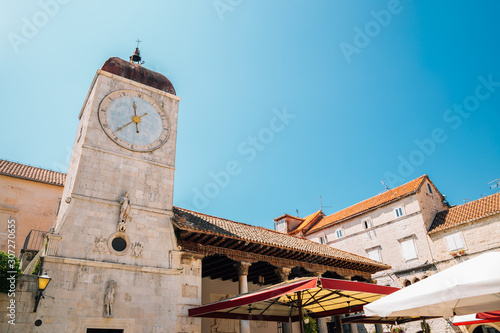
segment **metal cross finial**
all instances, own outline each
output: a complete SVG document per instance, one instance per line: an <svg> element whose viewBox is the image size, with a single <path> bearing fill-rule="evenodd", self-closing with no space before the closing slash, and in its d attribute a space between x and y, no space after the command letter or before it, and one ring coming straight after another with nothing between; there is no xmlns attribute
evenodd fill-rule
<svg viewBox="0 0 500 333"><path fill-rule="evenodd" d="M137 47L139 47L139 43L143 41L139 41L141 40L139 38L137 41L136 39L137 45Z"/></svg>

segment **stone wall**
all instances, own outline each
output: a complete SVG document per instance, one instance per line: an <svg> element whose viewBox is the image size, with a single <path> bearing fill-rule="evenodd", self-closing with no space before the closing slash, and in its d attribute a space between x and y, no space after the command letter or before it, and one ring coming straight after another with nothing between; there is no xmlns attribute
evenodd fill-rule
<svg viewBox="0 0 500 333"><path fill-rule="evenodd" d="M26 237L32 228L34 229L47 231L55 225L56 215L58 205L58 201L61 197L63 189L61 186L52 185L8 176L0 175L0 191L1 195L0 200L0 250L7 252L8 248L7 243L7 220L12 217L15 221L15 252L17 257L19 257Z"/></svg>
<svg viewBox="0 0 500 333"><path fill-rule="evenodd" d="M435 255L435 259L439 266L439 270L443 270L471 257L489 251L500 250L500 214L496 214L476 221L470 222L445 230L436 233L429 236L432 242L433 250ZM447 242L446 237L456 233L461 233L466 246L464 255L455 257L450 252Z"/></svg>
<svg viewBox="0 0 500 333"><path fill-rule="evenodd" d="M43 268L53 278L44 293L55 298L46 298L41 300L37 313L33 313L34 303L37 287L37 276L22 275L16 291L16 325L8 325L6 313L9 297L2 293L0 297L0 332L41 333L66 332L85 333L87 328L118 328L125 329L124 333L199 332L201 320L187 317L187 309L201 303L201 260L182 257L182 253L175 253L174 263L179 269L157 269L126 265L79 260L74 260L45 257ZM112 316L106 316L105 295L110 281L116 281L115 295L112 307ZM35 320L41 320L41 326L34 326Z"/></svg>

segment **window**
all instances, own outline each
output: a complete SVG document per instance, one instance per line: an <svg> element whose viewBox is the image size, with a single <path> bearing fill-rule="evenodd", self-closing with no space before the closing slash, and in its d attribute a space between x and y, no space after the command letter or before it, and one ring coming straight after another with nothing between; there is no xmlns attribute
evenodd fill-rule
<svg viewBox="0 0 500 333"><path fill-rule="evenodd" d="M413 238L411 239L405 240L401 242L403 254L404 259L407 261L417 258L417 254L415 246L414 240Z"/></svg>
<svg viewBox="0 0 500 333"><path fill-rule="evenodd" d="M427 186L430 194L432 194L433 193L431 185L428 183L427 182Z"/></svg>
<svg viewBox="0 0 500 333"><path fill-rule="evenodd" d="M280 232L286 231L286 220L284 219L277 222L277 231Z"/></svg>
<svg viewBox="0 0 500 333"><path fill-rule="evenodd" d="M321 235L323 236L320 236L320 243L322 244L326 244L327 242L327 237L325 235Z"/></svg>
<svg viewBox="0 0 500 333"><path fill-rule="evenodd" d="M400 207L399 207L395 209L395 213L397 218L404 216L404 211L402 206Z"/></svg>
<svg viewBox="0 0 500 333"><path fill-rule="evenodd" d="M342 238L344 235L343 229L341 228L340 228L336 230L336 235L337 239Z"/></svg>
<svg viewBox="0 0 500 333"><path fill-rule="evenodd" d="M463 236L461 232L457 232L446 237L447 242L449 250L453 251L466 248L465 247L465 243L463 239Z"/></svg>
<svg viewBox="0 0 500 333"><path fill-rule="evenodd" d="M366 250L367 253L369 258L376 261L382 262L380 254L380 248L376 248L374 249Z"/></svg>
<svg viewBox="0 0 500 333"><path fill-rule="evenodd" d="M367 217L367 218L361 220L361 222L363 229L368 229L372 227L372 221L371 217Z"/></svg>
<svg viewBox="0 0 500 333"><path fill-rule="evenodd" d="M56 216L58 215L61 203L61 198L59 198L57 203L55 213L54 215Z"/></svg>

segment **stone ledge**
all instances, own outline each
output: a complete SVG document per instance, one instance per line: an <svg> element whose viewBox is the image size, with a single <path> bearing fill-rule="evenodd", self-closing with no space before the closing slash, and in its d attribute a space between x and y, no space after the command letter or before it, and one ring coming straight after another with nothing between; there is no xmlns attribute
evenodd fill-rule
<svg viewBox="0 0 500 333"><path fill-rule="evenodd" d="M78 265L92 267L111 269L115 269L125 271L152 273L166 275L178 275L183 274L183 270L175 269L169 269L146 266L136 266L124 264L111 263L107 262L101 262L81 259L47 256L43 256L44 262L48 262L52 263L61 264Z"/></svg>
<svg viewBox="0 0 500 333"><path fill-rule="evenodd" d="M106 199L94 197L92 197L85 195L73 192L71 196L72 198L77 199L100 203L119 207L120 205L121 204L116 201L114 201ZM164 209L153 208L140 205L134 205L131 205L131 208L143 211L146 211L171 217L173 214L172 210Z"/></svg>
<svg viewBox="0 0 500 333"><path fill-rule="evenodd" d="M168 169L175 170L175 167L173 165L146 160L125 154L110 150L93 146L88 144L83 144L81 149L87 149L96 151L101 153L114 155L117 156L137 161L141 162L158 166L164 168Z"/></svg>

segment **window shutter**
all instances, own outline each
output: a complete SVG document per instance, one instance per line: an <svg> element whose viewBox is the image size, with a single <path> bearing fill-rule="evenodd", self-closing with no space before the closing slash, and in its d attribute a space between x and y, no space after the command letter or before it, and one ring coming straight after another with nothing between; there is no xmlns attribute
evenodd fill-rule
<svg viewBox="0 0 500 333"><path fill-rule="evenodd" d="M405 259L408 260L414 259L417 258L416 250L415 247L413 239L411 239L400 243L402 244L403 254Z"/></svg>
<svg viewBox="0 0 500 333"><path fill-rule="evenodd" d="M381 262L380 253L378 249L374 249L376 250L372 250L368 251L368 255L370 259Z"/></svg>
<svg viewBox="0 0 500 333"><path fill-rule="evenodd" d="M452 251L456 250L457 248L456 243L455 245L455 240L453 236L454 235L449 235L451 236L447 236L446 238L449 250Z"/></svg>
<svg viewBox="0 0 500 333"><path fill-rule="evenodd" d="M455 236L455 242L458 250L459 249L465 248L465 244L461 233L456 233Z"/></svg>
<svg viewBox="0 0 500 333"><path fill-rule="evenodd" d="M447 236L446 238L448 245L449 250L452 251L465 248L465 243L461 232L457 232L457 233Z"/></svg>

